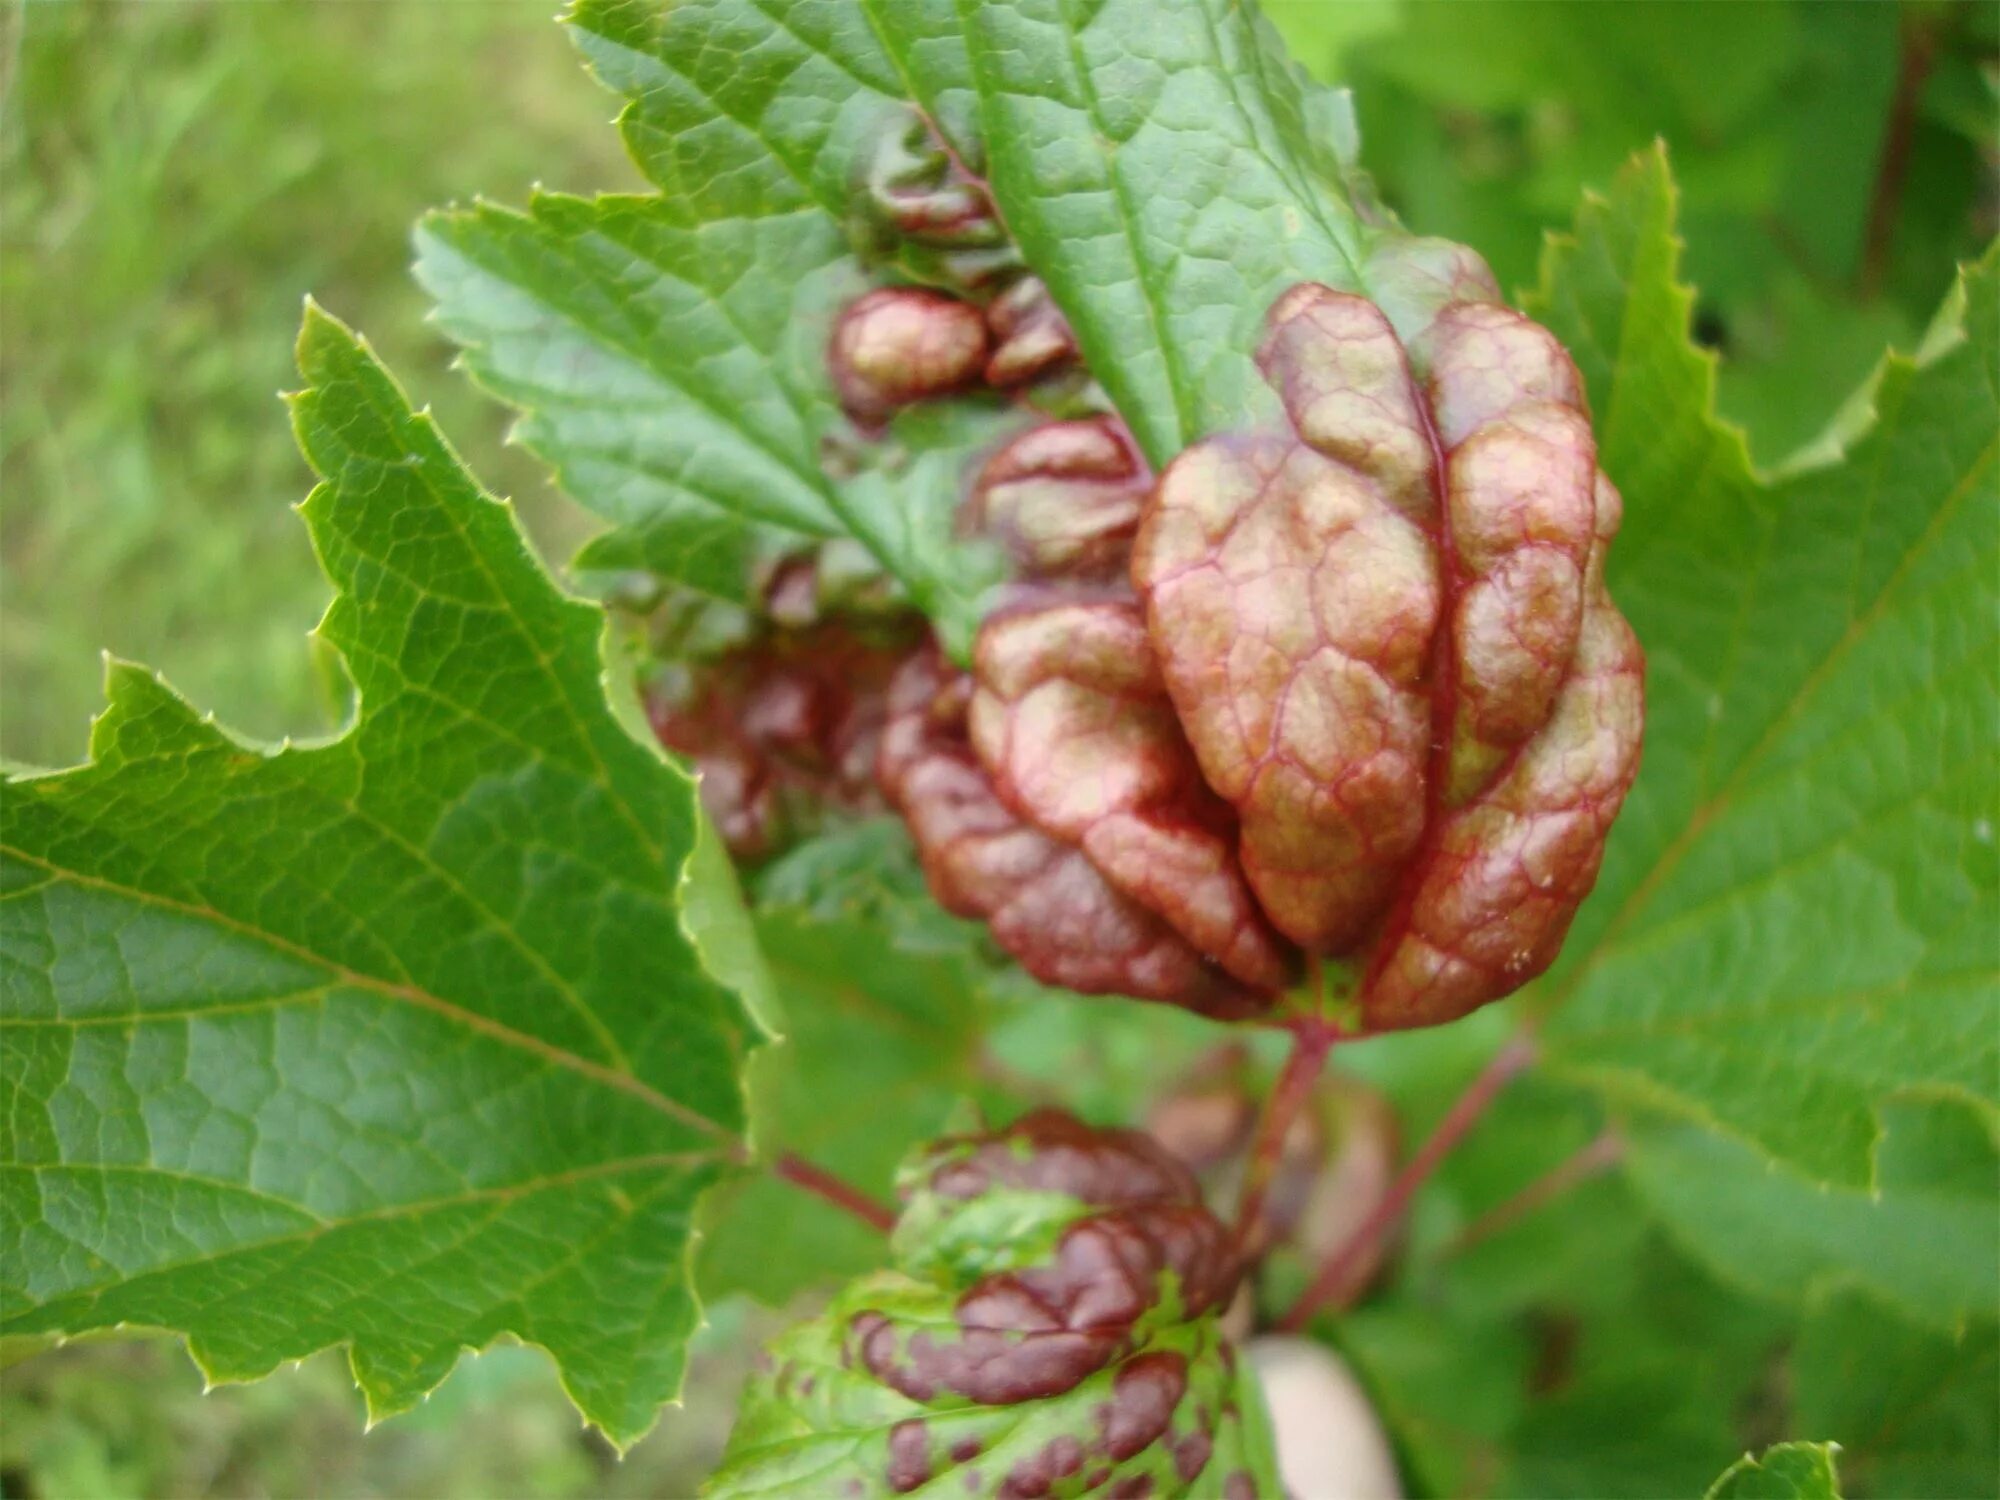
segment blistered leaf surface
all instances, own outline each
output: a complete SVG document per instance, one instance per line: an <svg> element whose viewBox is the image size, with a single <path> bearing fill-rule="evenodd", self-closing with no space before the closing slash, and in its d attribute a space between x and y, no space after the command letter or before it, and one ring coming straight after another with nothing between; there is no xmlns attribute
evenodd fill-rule
<svg viewBox="0 0 2000 1500"><path fill-rule="evenodd" d="M966 721L974 681L926 651L910 658L892 683L878 769L882 789L908 823L933 894L950 913L988 922L996 940L1037 979L1066 988L1163 1000L1211 1013L1237 1013L1256 1008L1260 1000L1214 968L1163 916L1114 887L1081 846L1043 829L1006 804L972 744Z"/></svg>
<svg viewBox="0 0 2000 1500"><path fill-rule="evenodd" d="M1115 890L1161 916L1195 948L1245 986L1270 992L1284 987L1294 967L1292 952L1266 922L1237 866L1233 851L1234 817L1202 779L1161 679L1140 611L1126 602L1030 606L990 618L977 638L969 735L1003 800L1040 829L1078 847Z"/></svg>
<svg viewBox="0 0 2000 1500"><path fill-rule="evenodd" d="M1308 949L1356 964L1358 1027L1376 1029L1438 1022L1508 993L1548 966L1595 875L1604 837L1635 771L1642 718L1641 654L1603 587L1603 554L1619 524L1618 494L1599 474L1575 366L1547 331L1488 299L1464 260L1420 244L1385 253L1379 279L1400 287L1389 312L1359 296L1305 283L1272 305L1258 363L1284 404L1281 422L1199 442L1168 466L1143 516L1132 568L1167 684L1205 776L1241 817L1241 867L1276 928Z"/></svg>
<svg viewBox="0 0 2000 1500"><path fill-rule="evenodd" d="M663 8L643 0L582 0L567 17L595 71L629 100L619 124L633 156L659 193L586 198L540 192L523 212L488 204L434 213L419 226L417 271L476 379L521 411L520 438L553 466L565 490L617 527L584 551L592 567L645 567L717 596L740 600L756 561L804 539L853 536L961 643L997 570L984 553L955 545L951 524L962 471L1015 421L993 403L927 422L895 423L863 459L840 452L853 437L826 357L840 310L871 287L849 233L862 171L881 142L910 125L904 88L877 50L858 6L842 5L787 26L745 0L705 0ZM886 416L879 393L862 401L871 422Z"/></svg>
<svg viewBox="0 0 2000 1500"><path fill-rule="evenodd" d="M726 1496L777 1493L789 1487L868 1495L926 1492L1023 1497L1046 1494L1277 1495L1259 1395L1221 1338L1215 1317L1237 1277L1227 1229L1206 1211L1188 1171L1136 1131L1095 1132L1070 1117L1043 1110L993 1134L945 1138L913 1156L902 1172L906 1203L892 1241L896 1268L852 1283L822 1316L789 1332L771 1349L772 1370L753 1381L711 1494Z"/></svg>

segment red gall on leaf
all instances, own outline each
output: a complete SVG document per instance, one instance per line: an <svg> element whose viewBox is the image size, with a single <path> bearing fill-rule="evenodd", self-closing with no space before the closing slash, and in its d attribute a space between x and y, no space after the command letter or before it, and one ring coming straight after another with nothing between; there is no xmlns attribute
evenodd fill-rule
<svg viewBox="0 0 2000 1500"><path fill-rule="evenodd" d="M1603 589L1603 553L1618 525L1617 494L1601 475L1574 365L1546 329L1491 301L1463 299L1489 285L1457 256L1423 245L1384 272L1407 343L1373 302L1307 283L1274 303L1257 360L1284 408L1282 426L1202 441L1171 463L1149 499L1132 565L1166 683L1204 776L1240 815L1242 869L1275 928L1308 949L1357 964L1361 1030L1438 1023L1508 993L1552 963L1574 910L1594 880L1605 835L1636 770L1642 716L1639 647Z"/></svg>
<svg viewBox="0 0 2000 1500"><path fill-rule="evenodd" d="M979 380L987 356L988 340L985 318L978 308L939 292L913 287L885 287L862 295L843 311L834 328L828 357L841 405L859 426L876 427L905 405L963 390Z"/></svg>
<svg viewBox="0 0 2000 1500"><path fill-rule="evenodd" d="M1025 576L1121 580L1128 566L1131 542L1152 477L1122 424L1113 418L1044 422L1011 439L988 459L975 480L964 518L968 530L999 542Z"/></svg>
<svg viewBox="0 0 2000 1500"><path fill-rule="evenodd" d="M977 640L969 724L972 742L1003 801L1037 827L1080 849L1114 889L1166 920L1189 944L1251 990L1280 990L1293 974L1294 954L1267 926L1232 856L1235 817L1202 780L1159 674L1137 606L1121 602L1055 603L1003 613L988 620Z"/></svg>
<svg viewBox="0 0 2000 1500"><path fill-rule="evenodd" d="M831 809L861 814L879 806L873 774L884 717L888 681L909 640L907 631L887 631L879 640L837 620L798 629L775 629L708 662L679 667L652 682L645 696L648 717L662 744L687 758L699 777L702 803L733 856L751 863L776 854Z"/></svg>
<svg viewBox="0 0 2000 1500"><path fill-rule="evenodd" d="M1074 335L1043 281L1030 275L1017 280L994 300L986 313L995 348L983 374L988 384L1003 389L1024 385L1069 364L1078 355Z"/></svg>
<svg viewBox="0 0 2000 1500"><path fill-rule="evenodd" d="M1000 390L1024 386L1073 362L1077 351L1071 329L1040 279L1024 272L1019 251L1008 236L984 183L959 163L921 113L890 120L861 159L854 200L858 213L854 226L857 249L870 262L893 264L904 277L950 290L985 307L993 351L983 370L984 383Z"/></svg>
<svg viewBox="0 0 2000 1500"><path fill-rule="evenodd" d="M1021 259L1000 221L984 184L959 164L921 113L913 110L886 120L871 149L861 154L853 197L856 213L851 228L857 251L869 262L894 261L917 279L970 295L986 295L997 280L1018 274Z"/></svg>
<svg viewBox="0 0 2000 1500"><path fill-rule="evenodd" d="M1065 1113L1042 1109L1001 1130L942 1138L920 1149L898 1173L903 1208L890 1240L892 1266L841 1289L821 1318L792 1328L772 1346L772 1369L750 1380L738 1426L710 1490L721 1497L792 1493L802 1481L816 1493L870 1495L928 1492L1022 1500L1043 1496L1254 1498L1273 1461L1255 1392L1246 1387L1217 1317L1241 1277L1229 1230L1205 1207L1193 1175L1139 1131L1093 1129Z"/></svg>
<svg viewBox="0 0 2000 1500"><path fill-rule="evenodd" d="M1111 993L1170 1002L1219 1017L1245 1014L1263 1003L1210 962L1157 911L1117 889L1081 847L1030 821L1004 801L970 741L966 718L974 682L928 647L903 664L891 685L877 771L882 790L908 824L933 895L949 912L988 923L999 944L1040 981L1088 993Z"/></svg>

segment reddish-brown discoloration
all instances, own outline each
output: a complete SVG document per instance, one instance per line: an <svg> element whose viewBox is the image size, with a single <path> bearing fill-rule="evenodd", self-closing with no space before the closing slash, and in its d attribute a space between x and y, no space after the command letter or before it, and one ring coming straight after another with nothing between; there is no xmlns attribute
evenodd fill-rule
<svg viewBox="0 0 2000 1500"><path fill-rule="evenodd" d="M998 1187L1060 1194L1094 1207L1125 1208L1161 1201L1183 1206L1201 1206L1201 1191L1191 1172L1142 1130L1093 1127L1059 1110L1037 1108L1001 1130L977 1135L943 1137L931 1149L945 1160L930 1174L929 1188L949 1198L970 1199Z"/></svg>
<svg viewBox="0 0 2000 1500"><path fill-rule="evenodd" d="M861 813L878 806L873 772L884 721L888 683L908 640L907 632L877 641L832 620L797 630L776 629L697 668L677 681L660 680L646 692L647 715L662 744L686 757L699 776L703 803L732 854L745 861L763 859L785 843L795 814L821 806Z"/></svg>
<svg viewBox="0 0 2000 1500"><path fill-rule="evenodd" d="M1186 1361L1179 1354L1164 1352L1141 1355L1122 1365L1114 1380L1112 1402L1100 1416L1102 1447L1114 1461L1122 1461L1144 1450L1165 1435L1173 1414L1186 1389Z"/></svg>
<svg viewBox="0 0 2000 1500"><path fill-rule="evenodd" d="M1361 966L1360 1010L1367 1030L1436 1023L1510 992L1552 962L1573 912L1594 880L1604 838L1636 770L1642 712L1640 651L1603 587L1603 553L1617 527L1617 494L1600 474L1576 369L1547 330L1488 299L1477 262L1440 251L1383 271L1398 327L1370 301L1307 283L1274 304L1258 362L1282 401L1282 426L1199 442L1161 474L1134 545L1133 572L1166 685L1205 778L1239 813L1241 867L1272 925L1302 946Z"/></svg>
<svg viewBox="0 0 2000 1500"><path fill-rule="evenodd" d="M1087 1457L1081 1441L1071 1435L1063 1434L1052 1439L1034 1454L1022 1460L1011 1469L998 1493L999 1500L1035 1500L1049 1494L1057 1483L1081 1471Z"/></svg>
<svg viewBox="0 0 2000 1500"><path fill-rule="evenodd" d="M896 1424L890 1431L888 1447L889 1460L886 1477L890 1489L897 1494L907 1493L928 1482L932 1475L927 1426L922 1419L909 1419Z"/></svg>
<svg viewBox="0 0 2000 1500"><path fill-rule="evenodd" d="M1104 603L1052 605L1010 612L988 620L977 642L970 736L1003 801L1036 826L1081 849L1115 889L1163 918L1193 947L1248 987L1271 992L1283 987L1291 975L1294 956L1265 922L1234 856L1235 818L1202 779L1155 664L1142 618L1135 605Z"/></svg>
<svg viewBox="0 0 2000 1500"><path fill-rule="evenodd" d="M1131 542L1152 477L1122 424L1108 417L1046 422L1028 429L998 449L979 471L964 516L968 528L999 543L1027 576L1122 579L1129 559Z"/></svg>
<svg viewBox="0 0 2000 1500"><path fill-rule="evenodd" d="M1060 368L1076 358L1077 348L1072 331L1045 286L1038 277L1026 276L1013 283L989 307L987 317L995 348L983 374L991 386L1002 388L1018 386Z"/></svg>
<svg viewBox="0 0 2000 1500"><path fill-rule="evenodd" d="M1206 1430L1198 1428L1174 1444L1173 1455L1177 1475L1185 1483L1195 1480L1205 1468L1213 1452L1213 1440Z"/></svg>
<svg viewBox="0 0 2000 1500"><path fill-rule="evenodd" d="M830 367L842 407L863 427L878 426L902 406L961 390L979 380L987 356L988 338L985 318L977 307L938 292L916 287L885 287L865 294L847 306L836 323L829 347Z"/></svg>
<svg viewBox="0 0 2000 1500"><path fill-rule="evenodd" d="M896 1494L942 1483L951 1468L973 1490L977 1473L992 1475L1004 1496L1134 1492L1128 1463L1188 1480L1202 1471L1220 1438L1210 1427L1217 1342L1204 1328L1182 1348L1152 1345L1168 1325L1188 1326L1226 1302L1238 1285L1239 1267L1229 1230L1206 1209L1191 1173L1141 1131L1093 1129L1058 1111L1040 1109L997 1131L939 1139L904 1168L901 1269L927 1291L914 1310L892 1278L881 1299L868 1296L846 1306L842 1363L940 1414L899 1422L888 1434L887 1479ZM916 1247L990 1195L1011 1195L1056 1233L1052 1249L1042 1230L969 1266L948 1253L925 1260ZM1074 1399L1066 1419L1045 1429L1031 1449L1013 1441L1020 1428L975 1426L980 1410L1067 1397ZM951 1327L941 1329L928 1289L957 1290ZM1212 1382L1206 1400L1189 1394L1198 1379Z"/></svg>
<svg viewBox="0 0 2000 1500"><path fill-rule="evenodd" d="M1208 781L1240 811L1242 866L1274 925L1297 942L1320 951L1342 951L1357 941L1393 898L1398 875L1422 837L1430 722L1427 670L1443 592L1436 556L1423 525L1437 505L1427 466L1416 462L1409 442L1417 399L1399 345L1376 309L1358 298L1340 299L1338 314L1292 297L1280 302L1262 357L1295 422L1343 432L1338 459L1307 445L1297 434L1218 439L1189 449L1163 475L1139 535L1132 568L1168 685ZM1385 387L1350 399L1317 364L1325 343Z"/></svg>
<svg viewBox="0 0 2000 1500"><path fill-rule="evenodd" d="M1126 1353L1137 1321L1154 1306L1171 1277L1186 1317L1198 1316L1226 1301L1240 1273L1227 1230L1204 1206L1192 1175L1141 1131L1094 1131L1059 1111L1042 1110L993 1135L940 1141L935 1149L948 1158L931 1173L929 1188L949 1198L970 1199L996 1189L1063 1194L1099 1210L1067 1228L1048 1262L988 1275L968 1289L956 1304L957 1340L941 1343L920 1330L905 1342L887 1318L865 1313L851 1325L852 1352L878 1379L918 1401L948 1390L989 1405L1056 1396ZM1118 1431L1129 1431L1147 1390L1161 1389L1160 1356L1143 1356L1121 1370L1114 1402Z"/></svg>
<svg viewBox="0 0 2000 1500"><path fill-rule="evenodd" d="M1260 1000L1222 974L1155 912L1116 890L1083 850L1026 821L1005 804L969 742L964 714L972 680L949 669L928 649L907 661L892 683L877 768L881 788L911 829L932 893L948 911L988 922L998 942L1040 980L1078 990L1165 1000L1210 1014L1237 1015L1255 1008Z"/></svg>

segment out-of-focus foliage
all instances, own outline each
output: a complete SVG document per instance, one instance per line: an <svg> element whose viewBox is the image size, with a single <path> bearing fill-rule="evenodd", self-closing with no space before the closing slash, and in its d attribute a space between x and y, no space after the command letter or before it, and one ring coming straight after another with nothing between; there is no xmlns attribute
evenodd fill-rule
<svg viewBox="0 0 2000 1500"><path fill-rule="evenodd" d="M0 13L0 20L0 367L0 677L5 679L0 754L46 766L74 760L101 695L99 651L159 662L189 694L254 734L328 729L338 716L333 682L315 674L299 643L324 606L324 590L290 509L307 480L274 401L295 380L287 353L304 292L360 309L383 355L437 396L440 419L499 490L525 500L533 530L564 553L577 523L530 460L500 446L502 416L444 370L450 353L423 322L428 302L408 278L408 223L425 204L542 179L615 188L632 173L545 0L403 5L130 4L111 0L36 0Z"/></svg>
<svg viewBox="0 0 2000 1500"><path fill-rule="evenodd" d="M421 1408L358 1438L360 1401L342 1354L332 1350L252 1384L203 1390L176 1341L128 1336L81 1341L0 1369L0 1494L11 1500L131 1500L310 1495L320 1497L422 1496L427 1500L488 1500L497 1495L592 1500L644 1500L691 1494L720 1451L732 1418L737 1388L777 1318L741 1302L718 1312L693 1349L703 1374L672 1422L623 1458L594 1430L582 1427L540 1352L503 1345L463 1362L451 1381Z"/></svg>

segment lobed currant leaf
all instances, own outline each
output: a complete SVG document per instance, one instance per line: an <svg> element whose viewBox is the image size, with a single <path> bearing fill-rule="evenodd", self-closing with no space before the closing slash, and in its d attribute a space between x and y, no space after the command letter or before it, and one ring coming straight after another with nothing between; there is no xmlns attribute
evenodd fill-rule
<svg viewBox="0 0 2000 1500"><path fill-rule="evenodd" d="M601 614L553 586L506 509L483 494L435 429L351 331L309 306L297 351L309 387L290 399L297 439L322 480L301 508L335 595L321 630L351 668L359 704L348 731L323 743L261 748L230 736L143 670L116 663L87 766L8 781L0 808L0 1032L9 1105L0 1145L0 1327L12 1335L149 1325L179 1331L212 1381L250 1379L342 1343L374 1417L411 1408L448 1374L462 1351L509 1333L549 1349L576 1404L617 1443L637 1439L679 1387L686 1341L700 1320L688 1264L696 1199L746 1156L743 1058L759 1037L731 928L743 922L726 866L705 856L693 785L616 718L602 691Z"/></svg>
<svg viewBox="0 0 2000 1500"><path fill-rule="evenodd" d="M1805 1179L1877 1195L1886 1102L1912 1095L1957 1100L1990 1122L2000 1097L1991 912L2000 881L1995 763L2000 700L1987 635L2000 578L2000 383L2000 256L1967 265L1915 354L1892 353L1810 464L1773 477L1753 471L1740 433L1714 417L1715 359L1689 338L1694 293L1677 279L1676 192L1663 152L1637 157L1606 196L1584 202L1573 235L1552 244L1535 306L1577 354L1597 410L1603 459L1630 499L1625 538L1611 559L1610 584L1645 641L1650 659L1647 767L1608 847L1600 890L1570 939L1571 959L1537 995L1547 1065L1628 1105L1663 1111L1724 1134ZM1690 1240L1708 1240L1721 1228L1709 1215L1674 1213ZM1820 1247L1842 1259L1843 1235Z"/></svg>
<svg viewBox="0 0 2000 1500"><path fill-rule="evenodd" d="M995 1133L948 1137L914 1153L899 1175L905 1203L891 1242L895 1267L849 1284L821 1317L788 1331L771 1349L772 1369L752 1382L710 1495L739 1496L802 1489L867 1496L938 1490L1001 1497L1070 1494L1251 1497L1278 1494L1258 1389L1222 1338L1216 1319L1239 1275L1227 1228L1208 1212L1188 1171L1138 1131L1094 1131L1067 1115L1040 1110Z"/></svg>

